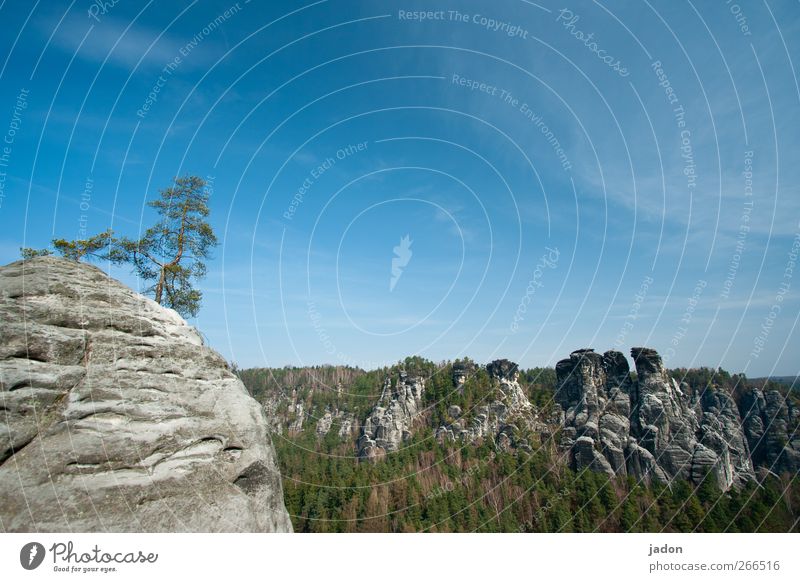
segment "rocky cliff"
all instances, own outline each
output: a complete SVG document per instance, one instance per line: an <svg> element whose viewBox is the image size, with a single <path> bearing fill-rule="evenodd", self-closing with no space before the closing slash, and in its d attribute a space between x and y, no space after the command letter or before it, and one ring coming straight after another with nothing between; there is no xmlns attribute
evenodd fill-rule
<svg viewBox="0 0 800 582"><path fill-rule="evenodd" d="M740 412L744 420L743 424L744 434L749 445L754 464L765 467L771 472L779 474L784 472L797 473L800 469L800 434L798 430L800 423L800 410L775 390L764 392L758 388L745 393L740 404Z"/></svg>
<svg viewBox="0 0 800 582"><path fill-rule="evenodd" d="M200 334L174 313L139 295L92 266L53 258L40 258L0 268L0 491L0 531L251 531L256 532L291 531L291 524L283 503L281 483L264 413L218 354L204 346Z"/></svg>
<svg viewBox="0 0 800 582"><path fill-rule="evenodd" d="M243 379L277 420L276 430L285 430L288 439L301 439L301 446L317 448L336 455L354 454L361 459L377 460L409 446L414 436L433 433L435 446L460 448L490 444L497 453L537 453L579 471L589 470L631 478L640 483L669 483L678 478L701 484L709 477L726 491L770 474L800 472L800 412L791 399L773 389L762 391L742 377L719 371L688 370L683 382L674 380L678 371L667 372L658 353L648 348L633 348L630 359L617 350L599 354L590 349L577 350L555 368L520 371L516 363L503 359L482 366L469 360L438 364L413 356L389 368L371 371L337 367L287 368L244 371ZM425 451L432 444L418 443L417 451Z"/></svg>
<svg viewBox="0 0 800 582"><path fill-rule="evenodd" d="M446 408L451 422L437 426L434 432L435 438L440 442L456 442L471 444L488 439L500 450L521 450L532 452L527 436L536 430L544 430L543 425L537 421L535 411L518 381L518 366L508 360L496 360L485 366L493 388L484 403L466 411L456 404ZM429 415L424 408L425 379L400 371L397 378L387 377L377 403L368 414L364 422L357 444L358 458L374 460L399 449L403 442L410 440L414 432ZM452 377L454 391L462 390L470 373L474 373L474 367L468 366L455 367ZM328 428L330 413L326 412L319 422L318 427Z"/></svg>
<svg viewBox="0 0 800 582"><path fill-rule="evenodd" d="M395 381L388 377L385 381L380 399L365 420L358 442L358 456L362 459L375 459L398 449L402 442L410 439L413 426L422 410L422 399L425 387L424 379L401 373Z"/></svg>
<svg viewBox="0 0 800 582"><path fill-rule="evenodd" d="M561 444L575 470L589 469L613 475L628 475L645 482L655 480L666 484L677 477L699 483L710 473L722 489L742 485L755 478L753 460L778 463L781 458L794 472L798 469L796 449L764 443L777 443L778 437L770 437L770 430L786 439L789 413L785 405L769 407L764 398L757 397L743 417L732 396L709 386L700 393L689 394L688 386L680 384L668 375L657 352L647 348L633 348L631 353L636 369L636 380L631 379L626 358L620 352L610 351L600 355L591 350L578 350L557 364L558 389L555 397L566 412ZM770 418L787 418L787 423L764 422L764 415ZM764 453L751 458L752 447L763 447ZM783 402L783 398L776 392L769 398Z"/></svg>
<svg viewBox="0 0 800 582"><path fill-rule="evenodd" d="M490 438L499 450L519 449L528 452L532 452L527 436L531 431L543 429L542 425L537 422L534 410L518 381L518 365L506 359L492 361L485 367L493 383L493 398L489 404L477 406L473 414L464 414L458 406L450 407L448 411L454 422L436 428L435 436L441 442L475 443L480 440ZM464 368L454 368L454 383L457 389L465 383Z"/></svg>

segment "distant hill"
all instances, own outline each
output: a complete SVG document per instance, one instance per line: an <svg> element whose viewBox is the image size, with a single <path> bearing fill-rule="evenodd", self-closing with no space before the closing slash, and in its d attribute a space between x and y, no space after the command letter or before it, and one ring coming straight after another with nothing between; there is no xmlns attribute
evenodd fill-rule
<svg viewBox="0 0 800 582"><path fill-rule="evenodd" d="M752 383L761 383L770 381L788 386L795 390L800 390L800 376L772 376L768 377L752 378L748 380Z"/></svg>

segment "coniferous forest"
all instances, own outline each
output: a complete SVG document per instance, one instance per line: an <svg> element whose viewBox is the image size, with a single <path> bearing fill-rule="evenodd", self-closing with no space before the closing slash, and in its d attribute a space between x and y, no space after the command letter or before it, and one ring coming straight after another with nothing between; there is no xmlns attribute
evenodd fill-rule
<svg viewBox="0 0 800 582"><path fill-rule="evenodd" d="M467 378L462 391L453 390L453 369L472 364L469 360L435 364L415 356L392 367L367 372L356 368L324 366L305 368L249 369L238 372L251 394L274 415L274 441L283 478L284 499L296 532L797 532L800 513L800 481L797 474L762 473L758 481L723 492L711 476L698 485L678 478L669 484L641 483L631 476L612 478L598 472L570 470L565 453L558 448L558 430L531 443L530 452L498 449L490 438L478 443L443 443L435 435L435 428L448 421L448 409L472 410L491 397L491 380L480 366ZM379 396L384 380L402 372L427 378L423 410L410 437L401 448L373 462L357 458L359 429ZM671 369L669 375L698 392L707 389L726 390L738 399L754 384L741 375L732 375L721 369ZM519 383L540 417L551 417L555 408L556 374L552 368L536 368L519 372ZM796 402L796 395L777 383L760 381L759 389L781 389L786 397Z"/></svg>

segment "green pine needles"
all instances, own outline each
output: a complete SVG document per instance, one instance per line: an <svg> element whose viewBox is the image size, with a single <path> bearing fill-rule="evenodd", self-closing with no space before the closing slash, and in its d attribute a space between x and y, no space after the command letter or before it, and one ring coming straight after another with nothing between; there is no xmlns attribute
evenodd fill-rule
<svg viewBox="0 0 800 582"><path fill-rule="evenodd" d="M161 191L158 199L147 204L158 213L159 220L139 238L117 237L109 230L89 238L75 240L53 239L52 248L66 259L78 261L89 259L107 260L115 264L130 264L136 276L150 284L146 290L160 304L173 309L184 317L197 316L202 300L202 293L194 284L206 275L206 261L211 257L211 251L219 242L207 220L209 213L209 193L204 179L196 176L183 176L175 179L171 186ZM24 248L20 250L24 260L53 254L53 250Z"/></svg>

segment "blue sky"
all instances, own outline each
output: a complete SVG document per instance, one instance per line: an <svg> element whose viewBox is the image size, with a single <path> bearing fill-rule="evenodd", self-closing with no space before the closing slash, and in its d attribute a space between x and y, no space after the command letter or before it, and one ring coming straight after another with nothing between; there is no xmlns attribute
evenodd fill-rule
<svg viewBox="0 0 800 582"><path fill-rule="evenodd" d="M211 221L221 240L203 283L205 302L195 322L214 348L244 367L347 362L369 367L418 354L437 360L468 356L480 361L505 356L527 366L551 364L579 347L623 349L642 344L659 349L670 366L719 366L751 375L798 374L800 269L792 265L800 237L800 95L796 67L800 60L800 5L795 2L742 3L628 2L602 3L325 1L315 2L76 2L3 2L0 7L5 34L0 37L0 131L5 137L0 181L0 261L17 260L19 246L45 247L53 236L70 238L111 228L133 237L154 220L146 205L175 175L198 174L212 182ZM136 289L140 283L124 269L111 272Z"/></svg>

